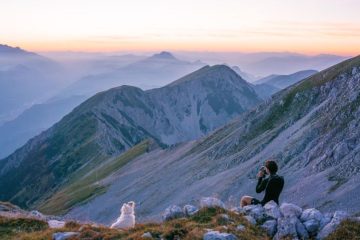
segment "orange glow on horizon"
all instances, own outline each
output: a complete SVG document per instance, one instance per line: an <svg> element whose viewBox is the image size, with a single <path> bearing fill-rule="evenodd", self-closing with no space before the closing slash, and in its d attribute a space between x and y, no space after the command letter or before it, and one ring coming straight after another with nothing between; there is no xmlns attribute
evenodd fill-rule
<svg viewBox="0 0 360 240"><path fill-rule="evenodd" d="M169 51L190 51L199 52L203 51L208 52L242 52L246 53L257 52L294 52L308 55L325 54L333 54L345 56L355 56L360 54L360 43L357 49L350 45L344 46L336 46L329 44L323 43L319 46L315 45L305 45L292 46L291 43L275 44L256 44L228 42L197 42L197 43L183 41L185 42L148 42L140 43L136 42L118 43L104 43L98 44L86 41L83 42L79 41L62 41L60 42L33 42L21 44L20 42L16 43L6 43L9 45L14 46L18 46L26 50L37 52L67 51L90 52L119 52L123 51L130 52L153 52L166 50Z"/></svg>
<svg viewBox="0 0 360 240"><path fill-rule="evenodd" d="M251 0L185 0L179 1L155 0L151 1L139 0L121 0L92 1L80 0L75 1L67 0L58 1L38 0L13 0L11 1L0 1L0 44L7 44L11 46L18 46L24 49L35 52L52 51L74 51L97 52L130 51L159 51L163 50L176 51L242 52L296 52L311 55L323 53L343 55L356 55L360 53L360 0L304 0L300 1L290 0L286 1L278 0L255 1Z"/></svg>

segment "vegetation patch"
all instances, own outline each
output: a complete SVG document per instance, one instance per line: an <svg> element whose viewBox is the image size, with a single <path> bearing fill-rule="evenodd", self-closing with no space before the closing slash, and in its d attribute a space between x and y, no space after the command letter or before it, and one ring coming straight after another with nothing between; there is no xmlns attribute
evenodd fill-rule
<svg viewBox="0 0 360 240"><path fill-rule="evenodd" d="M146 152L149 146L150 142L149 140L145 140L119 156L100 165L90 170L80 178L71 183L68 183L64 188L57 192L49 199L45 203L39 207L39 210L47 214L64 214L73 206L89 200L96 196L103 194L106 190L107 186L105 186L100 182L102 180L118 170L132 160Z"/></svg>

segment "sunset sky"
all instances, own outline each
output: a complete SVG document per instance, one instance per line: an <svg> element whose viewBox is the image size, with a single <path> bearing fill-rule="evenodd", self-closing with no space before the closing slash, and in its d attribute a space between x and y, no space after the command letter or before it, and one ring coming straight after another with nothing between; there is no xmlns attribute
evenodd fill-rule
<svg viewBox="0 0 360 240"><path fill-rule="evenodd" d="M0 43L24 48L35 51L132 51L182 50L197 51L239 51L244 52L267 51L288 51L308 54L329 53L348 55L356 55L360 53L360 0L354 0L202 0L81 0L0 0Z"/></svg>

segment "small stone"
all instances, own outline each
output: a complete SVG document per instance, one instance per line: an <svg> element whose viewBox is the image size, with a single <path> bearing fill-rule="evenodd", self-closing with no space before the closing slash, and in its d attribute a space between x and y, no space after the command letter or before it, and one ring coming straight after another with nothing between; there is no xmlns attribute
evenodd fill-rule
<svg viewBox="0 0 360 240"><path fill-rule="evenodd" d="M150 232L146 232L140 237L144 238L148 238L152 239L153 238L151 233Z"/></svg>
<svg viewBox="0 0 360 240"><path fill-rule="evenodd" d="M225 209L225 205L222 201L217 198L213 197L203 197L202 199L201 197L200 203L200 207L202 208L209 207L207 208L215 207L219 207Z"/></svg>
<svg viewBox="0 0 360 240"><path fill-rule="evenodd" d="M34 210L30 212L30 214L31 216L41 220L45 220L46 218L46 216L39 212L40 211Z"/></svg>
<svg viewBox="0 0 360 240"><path fill-rule="evenodd" d="M186 216L191 216L197 213L199 209L196 207L192 205L186 205L183 207L183 211Z"/></svg>
<svg viewBox="0 0 360 240"><path fill-rule="evenodd" d="M275 234L277 230L277 220L269 220L265 222L260 226L265 230L266 230L267 234L271 237L273 237Z"/></svg>
<svg viewBox="0 0 360 240"><path fill-rule="evenodd" d="M236 229L237 231L241 231L241 232L245 231L246 227L243 225L241 224L237 226Z"/></svg>
<svg viewBox="0 0 360 240"><path fill-rule="evenodd" d="M280 210L283 216L286 217L292 217L294 216L298 218L300 217L302 213L302 209L298 206L294 204L288 203L283 203L280 208Z"/></svg>
<svg viewBox="0 0 360 240"><path fill-rule="evenodd" d="M203 240L235 240L237 239L235 235L227 233L221 233L218 231L212 231L205 233L203 237Z"/></svg>
<svg viewBox="0 0 360 240"><path fill-rule="evenodd" d="M162 218L165 222L166 221L173 219L184 217L184 214L182 210L179 206L175 205L173 205L165 209L164 213L162 214Z"/></svg>
<svg viewBox="0 0 360 240"><path fill-rule="evenodd" d="M65 222L63 221L53 220L49 220L48 223L49 227L52 228L56 229L57 228L63 228L65 226Z"/></svg>
<svg viewBox="0 0 360 240"><path fill-rule="evenodd" d="M250 224L255 225L256 225L256 220L251 216L244 216L244 217Z"/></svg>
<svg viewBox="0 0 360 240"><path fill-rule="evenodd" d="M81 233L75 232L57 232L52 235L52 239L55 240L64 240L68 239L72 237L78 236Z"/></svg>

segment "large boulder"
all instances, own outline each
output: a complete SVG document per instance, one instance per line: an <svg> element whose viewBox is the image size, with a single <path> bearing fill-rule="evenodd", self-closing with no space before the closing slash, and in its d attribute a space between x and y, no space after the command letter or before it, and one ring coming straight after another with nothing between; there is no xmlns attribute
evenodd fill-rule
<svg viewBox="0 0 360 240"><path fill-rule="evenodd" d="M217 198L213 197L204 197L200 199L200 207L202 208L206 207L210 208L213 207L217 207L224 208L225 210L225 205L222 201Z"/></svg>
<svg viewBox="0 0 360 240"><path fill-rule="evenodd" d="M298 220L295 216L291 217L283 217L278 219L277 222L277 231L274 237L275 240L280 240L287 236L289 236L293 238L293 239L297 239L298 237L297 235L296 224Z"/></svg>
<svg viewBox="0 0 360 240"><path fill-rule="evenodd" d="M272 237L276 234L277 228L277 220L269 220L265 222L261 225L261 229L262 228L266 231L268 235Z"/></svg>
<svg viewBox="0 0 360 240"><path fill-rule="evenodd" d="M304 240L305 240L309 239L309 235L308 232L305 227L298 218L296 224L296 228L297 234L299 239Z"/></svg>
<svg viewBox="0 0 360 240"><path fill-rule="evenodd" d="M273 201L270 201L264 205L265 214L270 217L276 219L277 219L283 216L282 215L279 207L277 203Z"/></svg>
<svg viewBox="0 0 360 240"><path fill-rule="evenodd" d="M183 208L183 211L186 216L191 216L198 212L200 210L195 206L191 205L187 204L189 205L185 205Z"/></svg>
<svg viewBox="0 0 360 240"><path fill-rule="evenodd" d="M172 205L165 209L164 214L163 212L162 217L163 221L166 221L174 219L183 217L185 216L182 210L179 206L175 205Z"/></svg>
<svg viewBox="0 0 360 240"><path fill-rule="evenodd" d="M323 214L318 210L314 208L309 208L311 209L305 209L302 213L300 219L303 222L305 222L309 220L314 219L318 221L319 222L324 218Z"/></svg>
<svg viewBox="0 0 360 240"><path fill-rule="evenodd" d="M292 217L294 216L298 218L300 217L302 213L302 209L298 206L294 204L288 203L284 203L280 206L280 210L282 214L285 218L288 217Z"/></svg>
<svg viewBox="0 0 360 240"><path fill-rule="evenodd" d="M252 216L256 221L261 221L265 220L266 216L265 213L265 209L260 205L247 205L249 206L245 206L243 209L246 215Z"/></svg>
<svg viewBox="0 0 360 240"><path fill-rule="evenodd" d="M292 216L290 217L282 217L277 220L277 231L274 237L275 240L280 240L284 238L289 236L293 239L305 239L303 240L309 239L308 233L307 232L304 226L296 216Z"/></svg>
<svg viewBox="0 0 360 240"><path fill-rule="evenodd" d="M342 221L348 218L349 218L349 214L343 211L336 211L333 216L332 220L321 229L317 236L317 239L321 240L326 238L328 236L333 232L335 231Z"/></svg>
<svg viewBox="0 0 360 240"><path fill-rule="evenodd" d="M303 224L310 235L312 236L316 235L320 227L320 222L318 220L314 219L310 219L304 222L303 223Z"/></svg>
<svg viewBox="0 0 360 240"><path fill-rule="evenodd" d="M237 239L235 235L227 233L221 233L218 231L210 231L206 233L205 233L203 237L203 240L235 240Z"/></svg>

